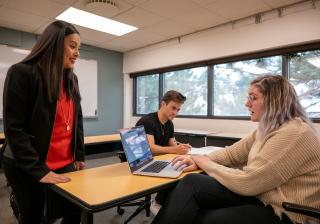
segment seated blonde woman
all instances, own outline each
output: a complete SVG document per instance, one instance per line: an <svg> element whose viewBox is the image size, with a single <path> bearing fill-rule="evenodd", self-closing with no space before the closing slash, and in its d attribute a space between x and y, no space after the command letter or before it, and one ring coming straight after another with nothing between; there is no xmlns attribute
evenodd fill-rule
<svg viewBox="0 0 320 224"><path fill-rule="evenodd" d="M280 76L265 76L255 79L250 83L246 105L250 112L251 120L259 123L258 129L235 144L220 151L211 153L207 156L179 156L174 159L174 163L180 161L188 166L185 171L195 170L200 168L207 174L189 174L179 182L154 219L152 224L165 223L184 224L195 223L200 224L204 223L209 224L252 224L305 223L313 218L285 211L281 205L283 201L291 202L320 208L320 143L318 135L313 127L300 103L293 87L287 80ZM244 168L240 169L230 168L240 165Z"/></svg>

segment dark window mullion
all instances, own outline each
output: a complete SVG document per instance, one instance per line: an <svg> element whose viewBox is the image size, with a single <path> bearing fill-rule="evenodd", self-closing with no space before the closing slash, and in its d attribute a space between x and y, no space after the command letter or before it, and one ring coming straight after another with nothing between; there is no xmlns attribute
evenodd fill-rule
<svg viewBox="0 0 320 224"><path fill-rule="evenodd" d="M289 54L283 54L282 57L282 74L285 78L289 80Z"/></svg>
<svg viewBox="0 0 320 224"><path fill-rule="evenodd" d="M133 80L133 100L132 98L133 102L133 111L134 115L137 115L137 77L134 77Z"/></svg>
<svg viewBox="0 0 320 224"><path fill-rule="evenodd" d="M161 100L163 96L164 92L163 93L164 89L164 73L159 73L159 102L158 104L160 109L161 104Z"/></svg>
<svg viewBox="0 0 320 224"><path fill-rule="evenodd" d="M208 78L207 79L208 93L207 112L208 110L207 115L209 117L213 116L213 106L214 108L213 101L214 97L213 84L213 65L209 65L207 71Z"/></svg>

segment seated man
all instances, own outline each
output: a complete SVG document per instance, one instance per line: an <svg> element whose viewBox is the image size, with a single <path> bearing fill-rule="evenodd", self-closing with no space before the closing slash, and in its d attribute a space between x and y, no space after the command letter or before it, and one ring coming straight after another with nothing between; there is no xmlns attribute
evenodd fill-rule
<svg viewBox="0 0 320 224"><path fill-rule="evenodd" d="M171 153L174 154L187 154L191 147L189 144L185 144L177 143L174 137L174 126L172 121L180 110L182 105L187 98L180 93L173 90L171 90L165 93L161 101L160 109L156 112L148 114L142 117L136 124L136 126L143 125L145 129L150 147L153 155L158 155ZM159 210L165 199L167 194L172 190L170 189L164 190L158 193L155 199L152 203L150 208L151 212L155 215Z"/></svg>
<svg viewBox="0 0 320 224"><path fill-rule="evenodd" d="M172 121L180 110L182 105L187 98L180 93L174 90L170 90L164 94L161 103L160 109L156 112L148 114L142 117L136 124L136 126L143 125L145 129L150 147L153 155L158 155L171 153L174 154L186 154L190 148L190 144L181 144L176 142L174 136L174 126Z"/></svg>

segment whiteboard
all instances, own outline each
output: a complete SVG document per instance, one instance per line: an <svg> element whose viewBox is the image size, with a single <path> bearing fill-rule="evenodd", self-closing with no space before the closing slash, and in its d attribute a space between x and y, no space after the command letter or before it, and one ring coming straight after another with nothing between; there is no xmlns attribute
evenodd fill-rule
<svg viewBox="0 0 320 224"><path fill-rule="evenodd" d="M96 117L98 116L97 111L97 95L98 91L97 84L97 73L98 75L97 66L97 61L95 60L91 60L83 59L79 58L76 62L74 69L74 73L77 75L79 84L80 92L82 98L81 102L83 115L85 117Z"/></svg>
<svg viewBox="0 0 320 224"><path fill-rule="evenodd" d="M75 64L74 71L78 78L79 84L80 92L82 99L81 103L84 117L98 117L97 110L98 112L97 103L97 95L98 91L97 84L98 86L97 79L98 74L97 67L97 60L90 60L79 58ZM5 78L8 70L10 66L20 61L26 57L30 52L29 50L20 49L5 45L0 45L0 89L1 93L0 104L0 118L3 119L3 90Z"/></svg>

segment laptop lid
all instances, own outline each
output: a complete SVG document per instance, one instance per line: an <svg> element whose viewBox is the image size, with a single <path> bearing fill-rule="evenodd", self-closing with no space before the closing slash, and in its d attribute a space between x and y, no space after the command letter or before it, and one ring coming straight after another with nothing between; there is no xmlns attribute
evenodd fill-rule
<svg viewBox="0 0 320 224"><path fill-rule="evenodd" d="M152 152L151 151L143 125L139 126L138 126L126 129L121 129L120 131L121 141L126 155L131 172L133 172L137 170L143 166L149 163L153 160Z"/></svg>

